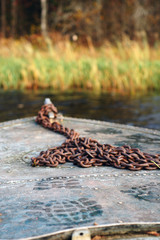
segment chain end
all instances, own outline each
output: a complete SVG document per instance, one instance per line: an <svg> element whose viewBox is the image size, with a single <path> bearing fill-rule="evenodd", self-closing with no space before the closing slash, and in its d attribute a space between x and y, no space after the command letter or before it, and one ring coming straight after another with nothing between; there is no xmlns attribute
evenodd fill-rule
<svg viewBox="0 0 160 240"><path fill-rule="evenodd" d="M48 116L50 120L51 123L55 122L54 121L55 116L54 112L50 111L48 114ZM45 98L44 105L51 104L53 104L51 100L49 99L51 98Z"/></svg>

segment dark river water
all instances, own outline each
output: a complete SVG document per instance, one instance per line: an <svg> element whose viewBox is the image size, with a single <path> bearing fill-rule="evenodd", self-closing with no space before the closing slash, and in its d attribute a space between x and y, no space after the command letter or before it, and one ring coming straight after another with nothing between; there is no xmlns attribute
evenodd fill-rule
<svg viewBox="0 0 160 240"><path fill-rule="evenodd" d="M22 92L14 91L0 91L0 122L37 115L37 112L40 108L45 98L49 97L56 106L61 113L65 116L77 117L81 118L101 120L106 121L125 124L160 130L160 94L152 94L144 95L144 94L132 96L123 96L116 94L112 94L106 93L98 94L83 92L55 93L48 91L35 91L37 92L29 91Z"/></svg>

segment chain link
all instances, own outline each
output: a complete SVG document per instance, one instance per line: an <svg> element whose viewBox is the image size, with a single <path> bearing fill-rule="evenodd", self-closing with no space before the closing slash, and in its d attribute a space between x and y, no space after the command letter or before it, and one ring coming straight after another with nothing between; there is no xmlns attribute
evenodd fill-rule
<svg viewBox="0 0 160 240"><path fill-rule="evenodd" d="M42 125L43 127L48 128L63 135L67 137L66 141L62 145L58 147L51 148L46 151L41 151L38 157L32 157L31 164L33 167L37 166L41 166L56 167L60 164L63 164L67 162L71 162L76 165L82 167L88 168L94 166L112 166L116 168L123 169L128 169L133 171L146 170L153 170L160 169L160 154L151 154L142 152L137 148L132 148L128 145L124 145L120 147L116 147L109 144L101 144L96 140L90 138L80 137L78 133L74 129L70 129L60 124L57 120L57 116L58 112L56 107L52 104L47 104L42 106L40 110L36 119L36 122ZM54 122L48 116L50 111L54 113Z"/></svg>

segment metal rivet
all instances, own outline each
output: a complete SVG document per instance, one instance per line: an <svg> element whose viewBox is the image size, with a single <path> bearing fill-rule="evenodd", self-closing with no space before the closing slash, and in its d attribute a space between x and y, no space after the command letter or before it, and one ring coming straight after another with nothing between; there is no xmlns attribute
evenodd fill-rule
<svg viewBox="0 0 160 240"><path fill-rule="evenodd" d="M13 184L17 182L15 181L11 181L12 184L13 182Z"/></svg>

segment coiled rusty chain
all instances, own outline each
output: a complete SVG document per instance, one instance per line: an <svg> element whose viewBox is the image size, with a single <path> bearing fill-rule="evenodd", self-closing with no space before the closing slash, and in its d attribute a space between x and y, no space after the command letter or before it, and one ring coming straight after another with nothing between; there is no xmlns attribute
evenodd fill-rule
<svg viewBox="0 0 160 240"><path fill-rule="evenodd" d="M151 170L160 169L160 154L151 154L142 152L137 148L131 148L130 146L126 145L120 147L116 147L109 144L101 144L96 140L89 138L83 137L79 137L79 135L74 129L70 129L60 124L56 119L58 111L56 107L52 104L47 104L42 106L40 110L36 119L36 122L42 125L43 127L48 128L63 135L67 137L66 141L60 146L51 148L46 151L41 151L38 157L32 157L31 164L33 167L38 166L42 166L55 167L59 165L67 162L71 162L76 165L87 168L93 166L112 166L116 168L123 169L128 169L134 171L143 170ZM48 116L50 112L54 112L54 121L52 122Z"/></svg>

